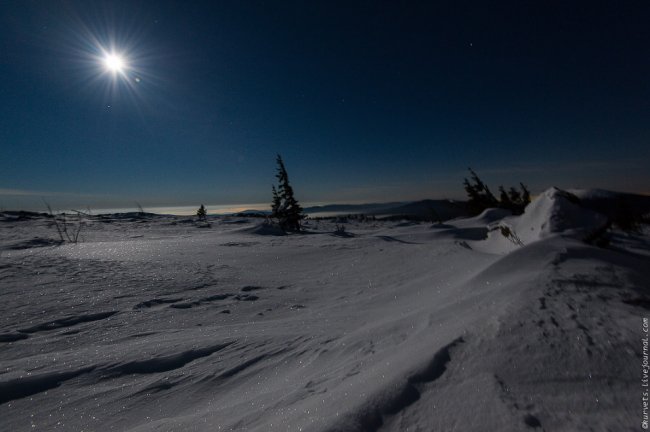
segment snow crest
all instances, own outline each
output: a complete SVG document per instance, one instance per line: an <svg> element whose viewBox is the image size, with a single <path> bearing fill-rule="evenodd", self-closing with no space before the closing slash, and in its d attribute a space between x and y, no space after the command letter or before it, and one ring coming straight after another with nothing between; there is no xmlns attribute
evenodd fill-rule
<svg viewBox="0 0 650 432"><path fill-rule="evenodd" d="M520 246L528 244L556 235L562 234L572 237L583 238L607 224L607 219L604 215L580 206L580 201L576 196L554 187L545 191L526 207L525 211L521 216L511 217L492 223L488 227L491 236L497 234L507 238L512 242Z"/></svg>

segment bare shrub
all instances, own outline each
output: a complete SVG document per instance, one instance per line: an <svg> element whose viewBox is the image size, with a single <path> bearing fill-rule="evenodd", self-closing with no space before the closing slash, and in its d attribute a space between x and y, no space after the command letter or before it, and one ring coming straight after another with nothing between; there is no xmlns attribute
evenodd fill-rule
<svg viewBox="0 0 650 432"><path fill-rule="evenodd" d="M69 216L65 213L55 214L52 210L51 206L46 202L44 201L58 235L61 243L65 243L66 242L76 244L79 240L80 234L84 225L83 216L88 214L75 210L71 210L74 214L73 216Z"/></svg>

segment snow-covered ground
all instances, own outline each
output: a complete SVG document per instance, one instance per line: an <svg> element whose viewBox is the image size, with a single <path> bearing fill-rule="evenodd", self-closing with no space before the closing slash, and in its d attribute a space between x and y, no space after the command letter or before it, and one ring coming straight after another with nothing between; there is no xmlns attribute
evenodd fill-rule
<svg viewBox="0 0 650 432"><path fill-rule="evenodd" d="M335 222L308 220L305 233L280 236L254 218L215 217L210 228L201 228L181 217L117 217L87 220L80 244L51 245L47 240L57 236L45 217L0 222L0 430L141 431L519 431L638 431L642 418L641 354L642 322L650 306L650 245L647 234L613 233L609 248L598 248L581 241L583 235L602 221L598 216L573 204L551 189L539 197L520 218L492 209L475 218L454 220L440 225L405 222L349 222L344 235L335 235ZM503 226L517 234L516 241L503 236Z"/></svg>

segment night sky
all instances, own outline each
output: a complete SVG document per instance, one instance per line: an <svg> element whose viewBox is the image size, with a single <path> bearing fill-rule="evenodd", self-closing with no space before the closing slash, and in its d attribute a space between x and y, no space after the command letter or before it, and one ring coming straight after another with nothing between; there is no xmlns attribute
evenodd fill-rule
<svg viewBox="0 0 650 432"><path fill-rule="evenodd" d="M462 181L469 165L493 188L525 182L535 193L551 186L584 188L591 187L650 193L650 20L648 1L530 2L265 1L148 1L74 2L7 0L0 2L0 208L44 209L42 197L55 207L132 208L137 201L144 206L165 206L270 203L277 152L283 156L298 199L303 203L368 202L463 197ZM104 51L122 55L127 66L120 72L109 72L102 61Z"/></svg>

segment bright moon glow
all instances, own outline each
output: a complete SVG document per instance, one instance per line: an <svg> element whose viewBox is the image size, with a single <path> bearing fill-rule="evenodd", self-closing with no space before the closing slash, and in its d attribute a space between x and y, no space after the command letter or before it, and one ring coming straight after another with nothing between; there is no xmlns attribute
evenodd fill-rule
<svg viewBox="0 0 650 432"><path fill-rule="evenodd" d="M116 73L122 72L125 66L124 60L117 55L113 54L107 54L104 58L104 64L109 71Z"/></svg>

